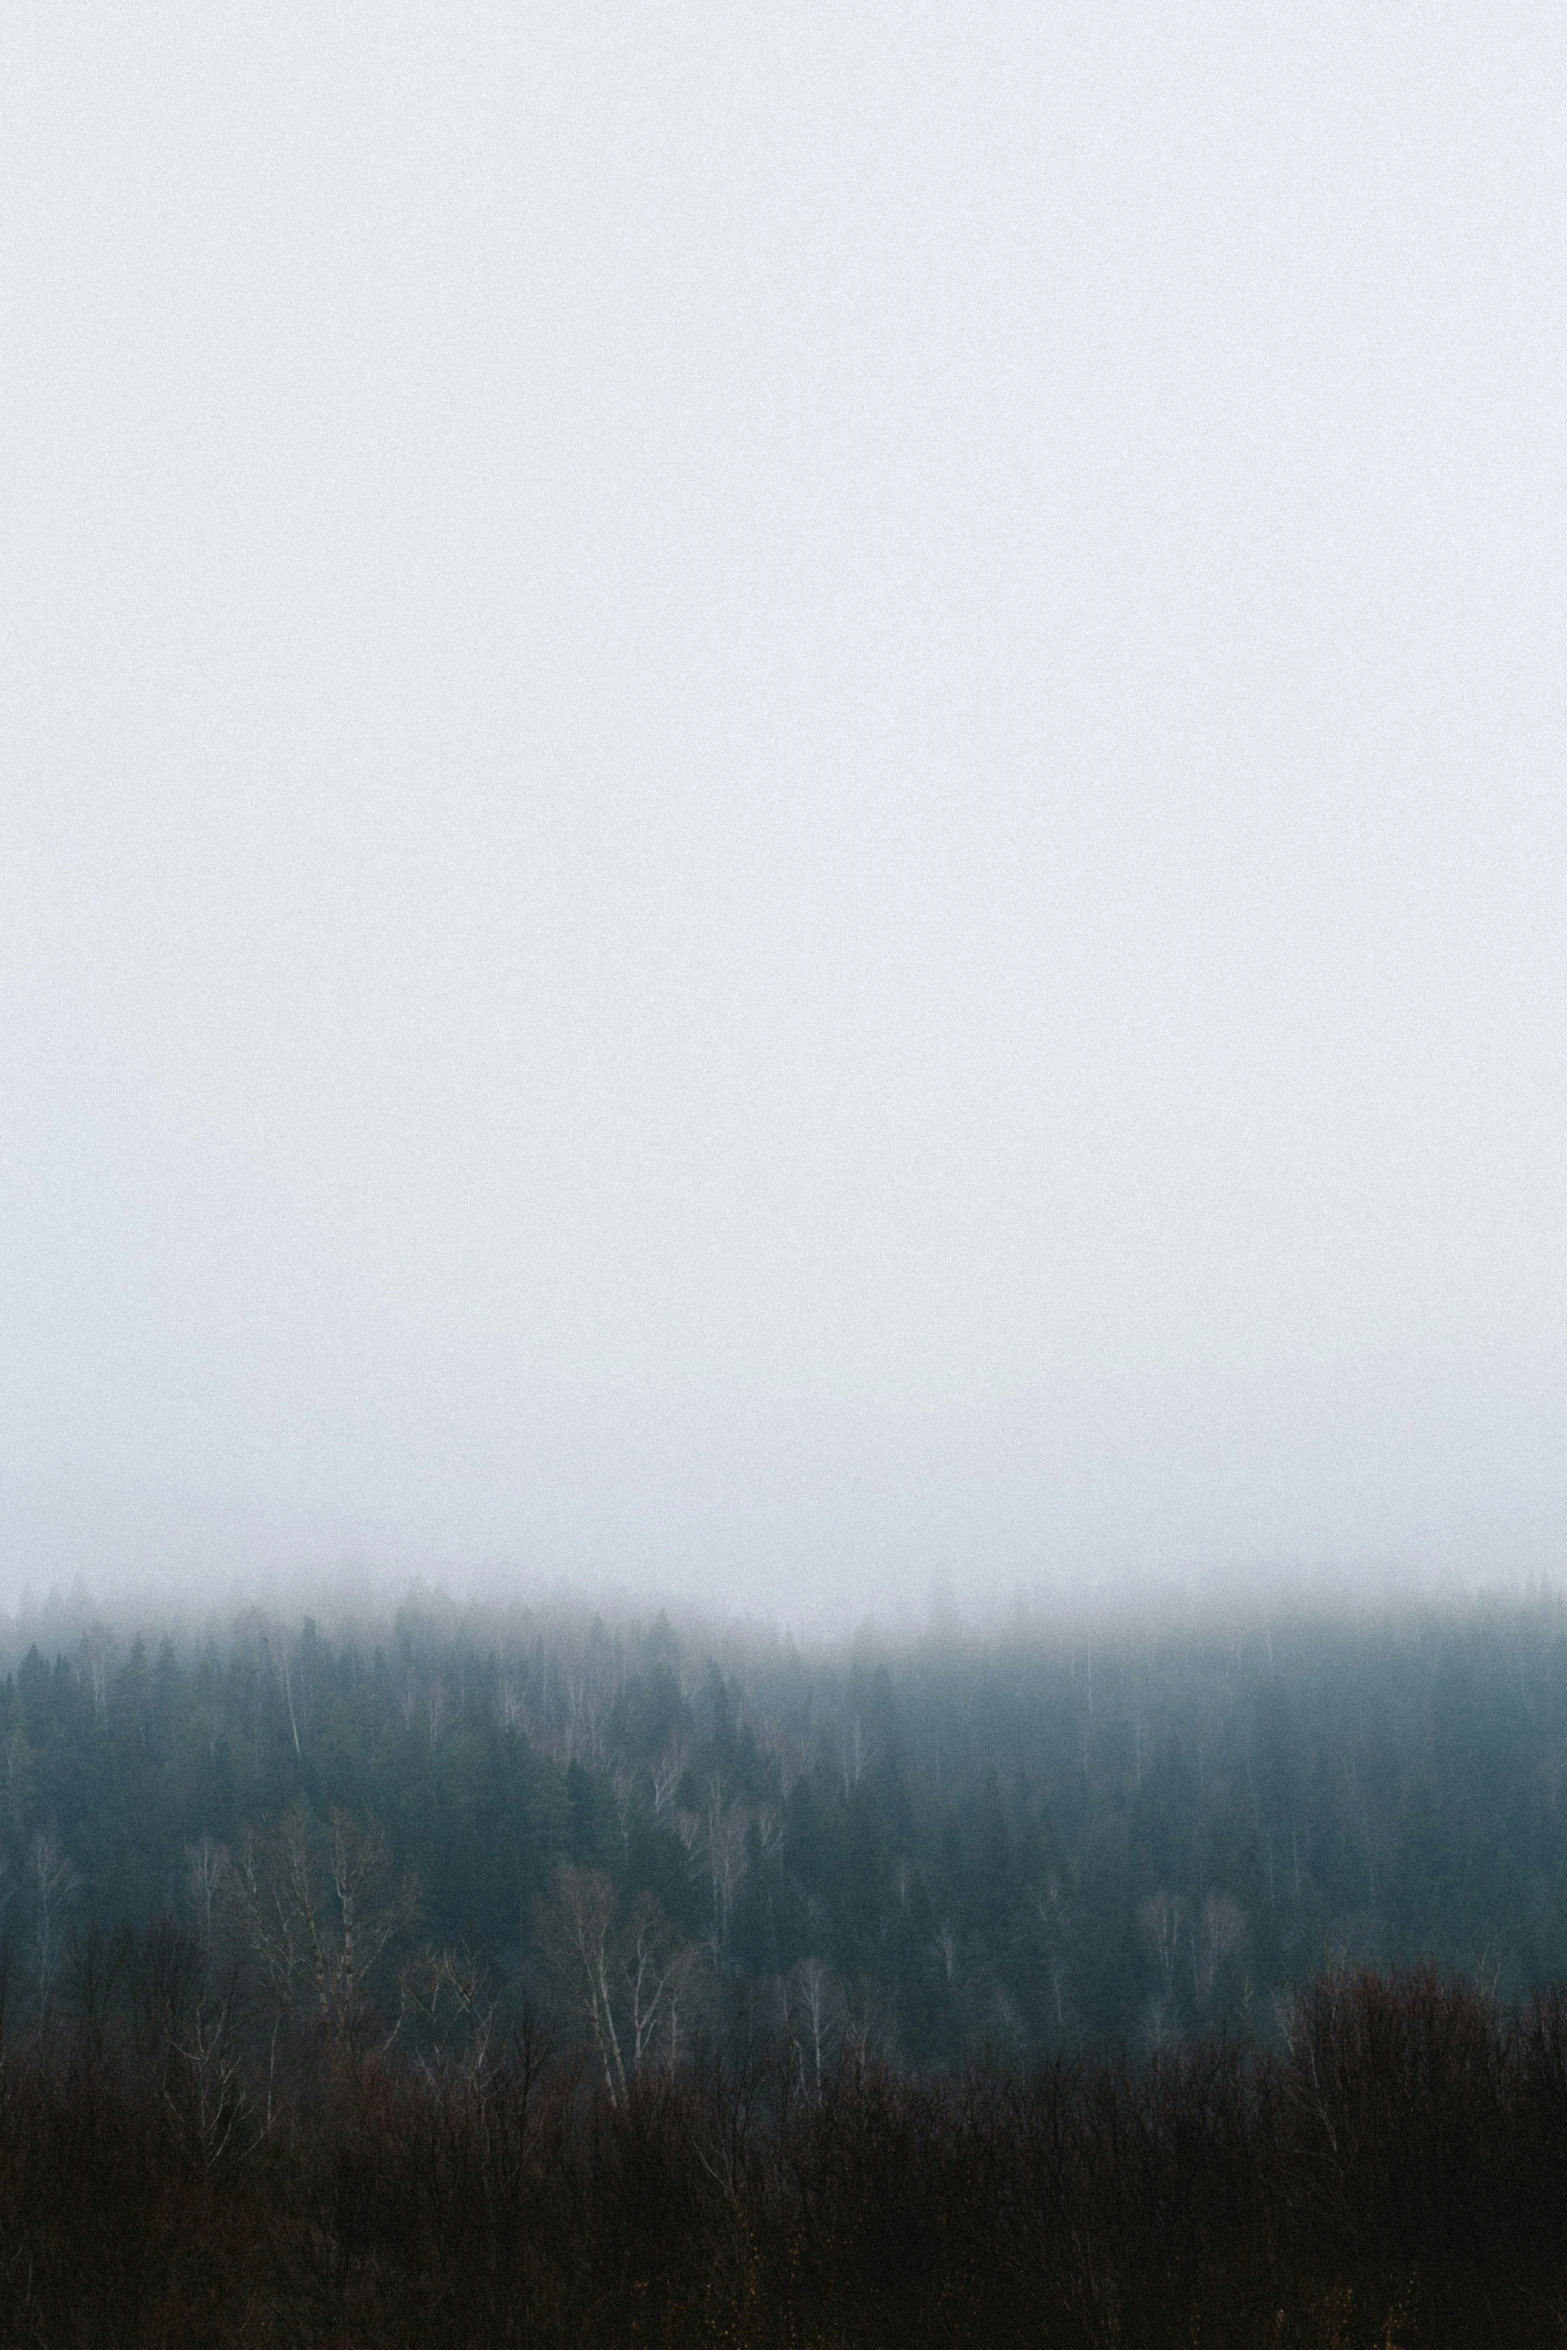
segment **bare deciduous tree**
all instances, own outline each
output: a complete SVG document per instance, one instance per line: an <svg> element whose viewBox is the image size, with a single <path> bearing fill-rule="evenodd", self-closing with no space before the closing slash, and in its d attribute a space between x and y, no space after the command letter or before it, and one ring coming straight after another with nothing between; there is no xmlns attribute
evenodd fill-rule
<svg viewBox="0 0 1567 2350"><path fill-rule="evenodd" d="M629 1859L633 1813L638 1781L636 1771L626 1765L620 1765L612 1772L610 1781L617 1823L620 1833L623 1858Z"/></svg>
<svg viewBox="0 0 1567 2350"><path fill-rule="evenodd" d="M787 1797L798 1780L808 1775L812 1764L811 1752L802 1740L783 1731L771 1730L762 1735L760 1742L774 1764L781 1793Z"/></svg>
<svg viewBox="0 0 1567 2350"><path fill-rule="evenodd" d="M204 2170L209 2171L232 2149L254 2146L265 2132L265 2119L257 2116L249 2067L243 2062L238 2029L241 2003L238 1966L229 1965L219 1975L210 1949L202 1951L186 1996L172 1983L164 2014L165 2073L163 2095Z"/></svg>
<svg viewBox="0 0 1567 2350"><path fill-rule="evenodd" d="M213 1942L219 1893L224 1875L229 1865L227 1848L214 1840L208 1832L185 1846L186 1890L196 1922L197 1932L204 1948L210 1952Z"/></svg>
<svg viewBox="0 0 1567 2350"><path fill-rule="evenodd" d="M107 1713L107 1679L115 1648L113 1636L100 1621L95 1620L83 1639L83 1650L95 1712L101 1720Z"/></svg>
<svg viewBox="0 0 1567 2350"><path fill-rule="evenodd" d="M1195 1996L1202 2000L1212 1994L1218 1973L1225 1959L1242 1950L1248 1937L1245 1913L1232 1898L1223 1894L1210 1894L1204 1902L1196 1934L1192 1938L1193 1987Z"/></svg>
<svg viewBox="0 0 1567 2350"><path fill-rule="evenodd" d="M645 1890L634 1897L619 1965L629 2013L634 2078L661 2051L671 2073L678 2060L680 2030L696 1967L696 1954L669 1924L653 1895Z"/></svg>
<svg viewBox="0 0 1567 2350"><path fill-rule="evenodd" d="M233 1984L217 1997L204 1994L172 2037L172 2049L188 2084L182 2113L202 2167L210 2171L235 2144L258 2139L262 2129L253 2122L254 2107L247 2073L233 2031ZM182 2109L168 2089L165 2096L178 2113Z"/></svg>
<svg viewBox="0 0 1567 2350"><path fill-rule="evenodd" d="M931 1945L931 1953L942 1976L949 1987L956 1986L959 1953L957 1937L950 1923L944 1920L940 1925Z"/></svg>
<svg viewBox="0 0 1567 2350"><path fill-rule="evenodd" d="M660 2059L672 2071L678 2059L680 2036L694 1990L697 1955L667 1921L653 1896L644 1890L623 1912L611 1880L602 1872L563 1864L539 1915L540 1952L564 1987L569 2002L588 2027L612 2101L623 2099L630 2084Z"/></svg>
<svg viewBox="0 0 1567 2350"><path fill-rule="evenodd" d="M1050 1987L1057 2033L1066 2032L1066 1991L1070 1979L1073 1920L1058 1879L1052 1875L1043 1890L1035 1896L1036 1910L1041 1923L1046 1974Z"/></svg>
<svg viewBox="0 0 1567 2350"><path fill-rule="evenodd" d="M1178 2030L1174 2010L1169 2000L1157 1997L1147 2003L1143 2019L1143 2041L1150 2054L1158 2056L1178 2041Z"/></svg>
<svg viewBox="0 0 1567 2350"><path fill-rule="evenodd" d="M748 1862L747 1839L749 1820L743 1806L727 1800L721 1779L716 1774L709 1788L705 1810L700 1816L682 1813L677 1818L677 1828L695 1867L700 1867L707 1878L711 1902L710 1948L715 1967L721 1967L727 1952L733 1906L744 1881Z"/></svg>
<svg viewBox="0 0 1567 2350"><path fill-rule="evenodd" d="M802 2066L815 2095L820 2098L830 2041L841 2012L841 1999L832 1974L820 1957L810 1956L799 1960L788 1978L791 1994L785 2016L795 2028Z"/></svg>
<svg viewBox="0 0 1567 2350"><path fill-rule="evenodd" d="M28 1872L34 1900L34 1958L41 2007L48 2007L62 1952L64 1912L80 1891L83 1881L52 1830L36 1832L29 1849Z"/></svg>
<svg viewBox="0 0 1567 2350"><path fill-rule="evenodd" d="M471 2084L483 2087L494 2073L499 2032L500 1999L483 1963L465 1946L460 1951L450 1947L428 1947L404 1967L401 1979L402 2016L417 2018L424 2045L417 2050L418 2061L429 2075L459 2068Z"/></svg>
<svg viewBox="0 0 1567 2350"><path fill-rule="evenodd" d="M302 1753L296 1706L296 1692L299 1675L297 1644L291 1635L281 1626L274 1626L266 1637L275 1675L285 1700L296 1758L301 1757Z"/></svg>
<svg viewBox="0 0 1567 2350"><path fill-rule="evenodd" d="M886 2060L893 2037L893 2014L886 1987L872 1975L862 1972L843 1988L841 2033L844 2055L856 2072L863 2072L872 2062Z"/></svg>
<svg viewBox="0 0 1567 2350"><path fill-rule="evenodd" d="M652 1767L653 1814L658 1817L673 1805L690 1760L689 1740L676 1732L671 1736L662 1753Z"/></svg>
<svg viewBox="0 0 1567 2350"><path fill-rule="evenodd" d="M613 1883L603 1872L564 1864L558 1871L540 1923L545 1955L570 1982L576 2005L589 2026L612 2102L625 2094L626 2073L614 2016L611 1941L618 1907Z"/></svg>
<svg viewBox="0 0 1567 2350"><path fill-rule="evenodd" d="M1164 2003L1173 2012L1175 1970L1186 1921L1186 1905L1180 1896L1161 1890L1149 1896L1140 1909L1138 1921L1143 1938L1159 1965Z"/></svg>
<svg viewBox="0 0 1567 2350"><path fill-rule="evenodd" d="M857 1716L842 1733L840 1752L841 1770L845 1799L850 1801L858 1788L869 1758L869 1743L860 1720Z"/></svg>
<svg viewBox="0 0 1567 2350"><path fill-rule="evenodd" d="M341 2045L358 2025L373 1982L394 1942L413 1924L419 1910L419 1885L411 1874L396 1878L380 1826L334 1808L323 1831L297 1803L263 1836L246 1831L239 1858L221 1880L230 1897L241 1946L262 1977L274 2011L273 2054L279 2026L304 2004L315 2012L333 2040Z"/></svg>

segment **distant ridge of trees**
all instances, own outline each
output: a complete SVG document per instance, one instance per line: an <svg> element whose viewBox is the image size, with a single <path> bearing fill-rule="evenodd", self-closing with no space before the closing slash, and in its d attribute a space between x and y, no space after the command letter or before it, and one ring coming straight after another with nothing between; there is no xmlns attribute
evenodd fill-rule
<svg viewBox="0 0 1567 2350"><path fill-rule="evenodd" d="M872 1634L810 1649L759 1631L604 1618L583 1607L460 1608L434 1599L332 1629L247 1609L218 1636L141 1634L86 1616L15 1658L0 1687L0 1918L18 1952L14 1997L46 2001L67 1931L176 1917L209 1931L252 1854L293 1818L319 1840L338 1816L375 1831L389 1875L416 1888L382 1978L394 2009L417 1951L464 1953L515 2009L525 1994L596 2046L593 2008L561 1962L560 1887L599 1885L609 1945L629 1936L678 1990L678 2035L697 2029L722 1989L739 1984L810 2020L823 2063L848 2044L915 2073L1113 2045L1165 2047L1222 2025L1268 2032L1275 2002L1335 1950L1362 1961L1489 1969L1506 1997L1567 1973L1567 1609L1540 1588L1508 1601L1253 1620L1024 1620L989 1641L947 1631L894 1643ZM623 2017L599 2003L610 2072Z"/></svg>

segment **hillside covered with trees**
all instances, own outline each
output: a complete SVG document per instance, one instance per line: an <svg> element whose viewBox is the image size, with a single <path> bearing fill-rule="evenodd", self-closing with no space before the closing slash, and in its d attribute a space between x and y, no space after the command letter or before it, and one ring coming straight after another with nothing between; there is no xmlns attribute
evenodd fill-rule
<svg viewBox="0 0 1567 2350"><path fill-rule="evenodd" d="M585 1902L618 1966L640 1935L691 2033L739 1998L781 2003L818 2064L846 2043L913 2073L1118 2044L1141 2049L1224 2023L1266 2027L1273 2000L1336 1951L1358 1960L1481 1968L1506 1996L1567 1971L1567 1610L1541 1591L1503 1601L1242 1623L1026 1618L988 1640L946 1632L807 1648L764 1631L605 1618L568 1602L503 1610L414 1600L384 1619L290 1622L253 1610L204 1634L54 1617L23 1625L0 1691L1 1827L13 2001L46 2000L73 1934L169 1919L206 1936L238 1936L255 1964L269 1868L284 1881L288 1838L320 1861L336 1822L372 1860L382 1933L374 1980L357 1984L393 2025L419 1967L466 1968L505 2016L529 2004L558 2030L588 2035L595 2007L582 1940Z"/></svg>
<svg viewBox="0 0 1567 2350"><path fill-rule="evenodd" d="M798 2350L1053 2342L1094 2350L1275 2343L1305 2350L1560 2342L1567 2290L1558 2213L1567 2184L1567 1854L1558 1795L1567 1763L1567 1612L1539 1590L1503 1601L1278 1620L1015 1621L1003 1634L799 1645L761 1630L604 1617L566 1601L505 1612L428 1600L322 1624L248 1610L222 1627L137 1630L60 1608L20 1625L1 1689L4 1937L0 1941L0 2338L140 2344L720 2344Z"/></svg>

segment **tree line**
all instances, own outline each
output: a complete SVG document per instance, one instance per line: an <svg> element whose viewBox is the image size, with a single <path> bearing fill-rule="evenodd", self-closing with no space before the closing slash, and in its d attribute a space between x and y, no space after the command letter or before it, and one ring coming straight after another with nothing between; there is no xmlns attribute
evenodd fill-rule
<svg viewBox="0 0 1567 2350"><path fill-rule="evenodd" d="M293 1622L250 1609L218 1634L144 1635L90 1618L14 1657L0 1690L0 1890L14 2012L48 2009L71 1934L173 1919L205 1948L237 1940L278 2016L330 1996L334 1966L405 2035L489 1999L502 2032L529 2007L589 2049L607 2092L691 2046L737 1992L766 1996L812 2079L847 2054L918 2074L1112 2047L1164 2049L1220 2026L1269 2031L1278 2000L1336 1952L1355 1960L1484 1969L1505 1997L1567 1973L1567 1620L1554 1593L1539 1590L1504 1601L1251 1622L1020 1618L1005 1638L861 1636L814 1648L768 1632L603 1616L574 1606L498 1609L413 1601L385 1621Z"/></svg>

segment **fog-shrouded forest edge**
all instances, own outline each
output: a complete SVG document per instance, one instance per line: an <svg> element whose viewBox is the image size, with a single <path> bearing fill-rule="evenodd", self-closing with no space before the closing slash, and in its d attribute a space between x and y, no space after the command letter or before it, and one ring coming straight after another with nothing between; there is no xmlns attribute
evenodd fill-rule
<svg viewBox="0 0 1567 2350"><path fill-rule="evenodd" d="M451 1986L482 1982L492 2021L530 2011L587 2048L611 2081L636 2055L690 2045L739 1999L769 1999L816 2070L850 2048L912 2074L1103 2047L1157 2048L1223 2025L1269 2035L1281 1995L1338 1958L1480 1971L1504 1999L1567 1971L1567 1607L1550 1587L1503 1596L1342 1609L1030 1614L980 1635L957 1625L802 1644L765 1627L605 1611L563 1595L533 1604L457 1604L430 1594L301 1618L250 1607L206 1627L63 1602L0 1626L0 1829L14 2016L48 2002L73 1936L167 1919L258 1969L257 2002L284 2015L330 2005L304 1885L315 1871L344 1936L328 1847L346 1833L360 1855L377 1954L352 1985L390 2034L473 2027L452 2009ZM268 1943L290 1903L298 1949Z"/></svg>
<svg viewBox="0 0 1567 2350"><path fill-rule="evenodd" d="M322 1601L314 1617L251 1604L201 1624L149 1606L99 1613L84 1595L20 1613L0 1654L0 2339L149 2345L722 2344L760 2350L900 2350L958 2343L1382 2350L1567 2339L1567 1834L1567 1605L1541 1585L1501 1596L1332 1606L1017 1609L1010 1624L801 1641L766 1627L582 1602Z"/></svg>

